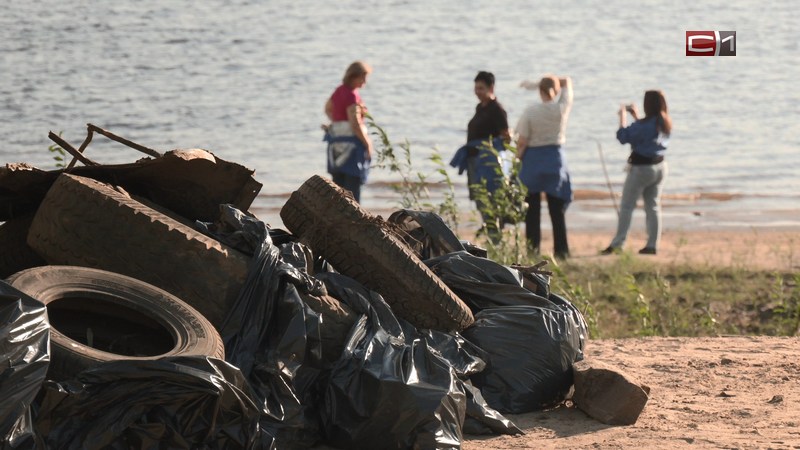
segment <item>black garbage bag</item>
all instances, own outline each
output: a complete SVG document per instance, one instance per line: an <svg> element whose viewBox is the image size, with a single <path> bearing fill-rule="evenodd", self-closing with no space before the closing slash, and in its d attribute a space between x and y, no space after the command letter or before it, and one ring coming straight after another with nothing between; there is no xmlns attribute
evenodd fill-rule
<svg viewBox="0 0 800 450"><path fill-rule="evenodd" d="M448 334L434 330L418 330L425 338L429 346L452 366L459 378L458 384L466 394L466 413L462 430L464 434L506 434L513 435L524 434L513 422L488 405L479 390L470 383L468 377L484 370L486 364L482 356L484 352L457 333Z"/></svg>
<svg viewBox="0 0 800 450"><path fill-rule="evenodd" d="M20 449L43 448L43 444L34 431L32 424L30 406L45 380L50 358L49 353L50 328L45 305L0 280L0 449Z"/></svg>
<svg viewBox="0 0 800 450"><path fill-rule="evenodd" d="M472 383L480 389L488 404L502 413L524 413L553 406L563 401L573 383L572 370L573 363L582 360L585 341L588 337L586 324L580 312L566 300L556 295L550 294L551 307L531 306L510 306L486 309L477 313L475 324L462 333L465 338L485 351L487 368L471 376Z"/></svg>
<svg viewBox="0 0 800 450"><path fill-rule="evenodd" d="M480 257L487 257L487 252L486 248L479 247L468 241L460 240L439 215L429 211L402 209L391 214L387 221L395 226L396 235L413 250L420 259L424 260L445 255L452 252L465 251Z"/></svg>
<svg viewBox="0 0 800 450"><path fill-rule="evenodd" d="M474 313L484 309L505 306L531 306L552 307L552 303L546 299L548 281L544 276L533 273L522 273L518 270L498 263L489 259L475 256L465 251L461 251L426 260L425 264L452 290L467 304ZM532 283L535 289L529 289Z"/></svg>
<svg viewBox="0 0 800 450"><path fill-rule="evenodd" d="M467 382L463 384L467 397L467 405L466 416L463 427L464 434L480 435L501 434L518 435L525 434L513 422L489 406L483 397L479 389L471 384Z"/></svg>
<svg viewBox="0 0 800 450"><path fill-rule="evenodd" d="M461 337L433 331L419 332L407 322L398 320L381 297L354 280L337 273L323 260L315 259L309 250L290 235L270 229L250 216L228 210L223 225L214 227L215 237L224 241L226 232L236 235L229 242L243 242L253 256L250 272L239 299L229 315L222 332L229 361L239 366L249 381L261 410L261 433L272 437L271 445L276 448L308 448L319 436L320 423L329 443L350 448L402 447L406 443L417 443L423 447L457 448L460 444L465 402L463 383L458 377L465 377L484 368L484 362L473 354L479 350ZM320 337L320 317L301 300L299 293L320 294L324 291L364 316L351 331L348 348L339 358L324 357ZM384 349L370 353L368 359L364 351L365 346ZM483 402L489 420L496 413ZM370 409L371 414L357 414L354 410ZM404 418L398 427L397 417Z"/></svg>
<svg viewBox="0 0 800 450"><path fill-rule="evenodd" d="M387 221L395 226L399 236L418 256L422 260L443 255L457 251L466 250L458 238L440 217L432 212L406 209L402 209L391 214Z"/></svg>
<svg viewBox="0 0 800 450"><path fill-rule="evenodd" d="M159 360L128 360L109 362L82 372L73 379L63 382L48 381L44 384L42 401L35 419L36 430L46 440L48 448L69 449L99 448L110 449L155 448L186 449L250 449L263 448L259 441L259 408L250 398L246 381L238 369L219 359L196 357L166 357Z"/></svg>
<svg viewBox="0 0 800 450"><path fill-rule="evenodd" d="M298 289L319 293L324 286L304 271L284 261L282 250L272 242L273 233L263 222L239 212L235 210L226 215L225 227L216 229L217 236L223 240L244 242L254 248L247 278L237 300L222 325L221 332L225 345L227 361L239 367L249 382L261 411L261 423L262 435L270 435L273 440L269 445L278 448L308 448L319 439L317 403L317 380L325 366L322 360L319 316L301 300ZM291 256L297 248L293 247L284 253ZM231 233L236 238L226 238L225 233Z"/></svg>
<svg viewBox="0 0 800 450"><path fill-rule="evenodd" d="M353 328L342 356L333 366L325 393L322 420L326 443L342 448L460 448L462 437L461 429L465 416L466 396L453 365L439 352L443 349L458 352L466 351L457 343L445 343L445 333L434 333L430 339L438 345L439 351L431 345L429 339L405 321L396 317L380 295L367 289L352 279L335 273L318 275L326 284L329 293L363 315ZM483 365L469 355L454 356L465 371Z"/></svg>

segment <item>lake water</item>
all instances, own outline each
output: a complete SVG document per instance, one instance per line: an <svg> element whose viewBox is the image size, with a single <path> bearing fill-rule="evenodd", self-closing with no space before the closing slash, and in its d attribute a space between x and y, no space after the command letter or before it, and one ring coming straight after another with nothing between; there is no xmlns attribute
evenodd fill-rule
<svg viewBox="0 0 800 450"><path fill-rule="evenodd" d="M567 132L567 154L575 189L607 192L597 147L602 144L614 189L619 193L628 149L614 140L619 102L640 102L645 89L660 88L666 93L675 126L668 155L670 170L665 199L667 226L800 225L800 101L796 2L789 1L625 2L430 1L184 1L90 2L43 0L8 4L0 20L0 163L27 161L43 168L53 168L48 131L56 131L77 147L85 136L85 123L93 123L144 145L161 150L201 147L256 170L256 178L265 185L254 207L267 222L279 223L276 212L286 195L313 174L325 174L324 148L319 127L324 120L323 105L352 60L365 59L375 69L361 95L373 116L395 142L410 141L414 164L421 173L434 170L427 158L436 147L447 160L464 141L466 125L474 111L473 76L480 70L491 70L497 77L496 93L513 126L535 93L517 88L518 82L551 73L573 77L576 96ZM737 30L737 57L690 58L684 55L685 30ZM567 216L572 228L614 224L610 201L577 200ZM390 209L397 200L381 182L397 180L391 173L375 170L362 194L365 208ZM86 155L102 163L131 162L140 154L96 137ZM464 178L449 170L458 183L459 202L469 209ZM728 201L706 199L720 193L735 195Z"/></svg>

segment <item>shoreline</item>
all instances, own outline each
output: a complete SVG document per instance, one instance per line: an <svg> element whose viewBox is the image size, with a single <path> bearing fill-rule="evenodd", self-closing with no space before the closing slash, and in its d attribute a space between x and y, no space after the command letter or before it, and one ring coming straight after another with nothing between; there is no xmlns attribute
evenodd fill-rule
<svg viewBox="0 0 800 450"><path fill-rule="evenodd" d="M568 236L572 263L601 263L613 258L628 257L641 258L643 262L687 264L760 270L796 271L800 269L800 208L775 209L776 202L763 202L761 197L719 193L668 194L663 197L662 205L663 223L662 236L657 255L638 255L637 251L644 246L646 239L644 212L640 205L635 209L624 255L602 256L598 253L608 245L616 228L616 214L608 192L583 190L578 191L567 212ZM369 184L363 194L362 205L369 213L386 218L399 208L399 195L389 187L377 188ZM474 241L481 222L473 203L466 198L466 192L455 187L460 220L456 234L462 239ZM278 213L290 194L260 194L251 208L252 213L273 227L284 228ZM544 256L552 253L552 239L549 217L543 204L542 219L542 249ZM432 203L437 203L437 194L434 190ZM524 233L524 224L520 224L521 229ZM789 201L779 202L788 205Z"/></svg>
<svg viewBox="0 0 800 450"><path fill-rule="evenodd" d="M666 193L662 198L662 218L664 230L736 230L743 231L757 229L800 230L800 195L774 196L719 192ZM616 226L616 214L611 196L607 191L583 189L574 191L574 199L566 213L568 231L592 231L613 233ZM362 192L362 207L372 214L386 217L400 208L400 197L388 183L369 183ZM257 217L281 227L279 212L292 192L269 193L261 192L250 209ZM477 230L479 226L479 216L474 204L466 197L466 186L456 186L456 201L463 226L467 232ZM633 214L631 231L644 227L644 213L640 202ZM441 187L432 185L430 202L435 204L441 201ZM550 225L545 206L543 204L542 230L550 230ZM619 204L619 193L615 201Z"/></svg>

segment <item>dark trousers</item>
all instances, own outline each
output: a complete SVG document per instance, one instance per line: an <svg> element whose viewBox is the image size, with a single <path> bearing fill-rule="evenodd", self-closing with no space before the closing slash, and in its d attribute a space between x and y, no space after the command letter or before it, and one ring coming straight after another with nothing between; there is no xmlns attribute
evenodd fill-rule
<svg viewBox="0 0 800 450"><path fill-rule="evenodd" d="M360 202L360 194L361 178L357 176L353 176L341 173L336 173L331 175L334 183L345 189L350 191L357 202Z"/></svg>
<svg viewBox="0 0 800 450"><path fill-rule="evenodd" d="M558 257L563 257L569 254L565 216L566 206L564 200L548 194L546 195L549 213L552 225L554 242L554 255ZM530 193L526 198L528 205L528 209L526 213L526 235L529 245L538 252L540 248L541 238L540 220L541 218L541 193Z"/></svg>

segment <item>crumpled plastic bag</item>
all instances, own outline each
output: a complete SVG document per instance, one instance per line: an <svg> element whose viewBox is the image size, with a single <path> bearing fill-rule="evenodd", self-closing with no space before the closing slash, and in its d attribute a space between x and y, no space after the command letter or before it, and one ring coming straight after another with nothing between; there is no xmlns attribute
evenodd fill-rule
<svg viewBox="0 0 800 450"><path fill-rule="evenodd" d="M390 215L386 222L393 224L400 237L417 255L422 260L444 255L453 252L465 250L464 245L438 215L432 212L407 209L403 209L395 212Z"/></svg>
<svg viewBox="0 0 800 450"><path fill-rule="evenodd" d="M217 228L218 237L225 241L249 247L253 255L246 280L235 303L221 327L227 361L239 367L249 382L261 412L260 426L263 435L268 435L272 440L268 445L277 448L306 448L318 441L316 380L325 365L322 360L322 350L319 315L303 302L298 291L321 292L322 283L309 276L307 272L290 264L283 259L282 249L273 243L273 234L285 238L285 234L279 230L275 233L259 220L241 213L228 205L223 208L226 226Z"/></svg>
<svg viewBox="0 0 800 450"><path fill-rule="evenodd" d="M531 273L523 273L516 269L502 265L489 259L475 256L465 251L460 251L424 261L442 281L467 304L474 313L484 309L505 306L536 306L549 307L553 304L545 298L549 294L548 281L543 276Z"/></svg>
<svg viewBox="0 0 800 450"><path fill-rule="evenodd" d="M441 354L430 346L427 339L406 322L396 318L380 295L368 290L353 280L338 274L322 274L322 278L332 295L341 297L356 311L363 315L353 328L342 356L332 369L325 393L324 402L323 427L327 442L342 448L461 448L462 428L466 409L466 395L452 366Z"/></svg>
<svg viewBox="0 0 800 450"><path fill-rule="evenodd" d="M259 442L259 409L251 400L246 381L238 369L216 358L191 356L139 361L129 360L109 362L82 372L73 379L62 382L47 381L43 389L44 395L35 420L36 429L46 441L48 448L69 449L97 448L112 449L152 448L189 449L203 448L212 449L263 449Z"/></svg>
<svg viewBox="0 0 800 450"><path fill-rule="evenodd" d="M30 406L33 402L45 379L50 359L49 344L50 328L45 305L0 280L0 449L15 449L44 448L33 428Z"/></svg>
<svg viewBox="0 0 800 450"><path fill-rule="evenodd" d="M477 313L475 324L462 333L467 340L484 350L487 365L485 370L471 376L472 383L480 389L489 405L501 412L518 414L551 407L563 401L573 384L572 365L584 357L583 351L588 332L584 317L570 302L552 293L549 298L552 307L528 306L509 306L485 309Z"/></svg>

